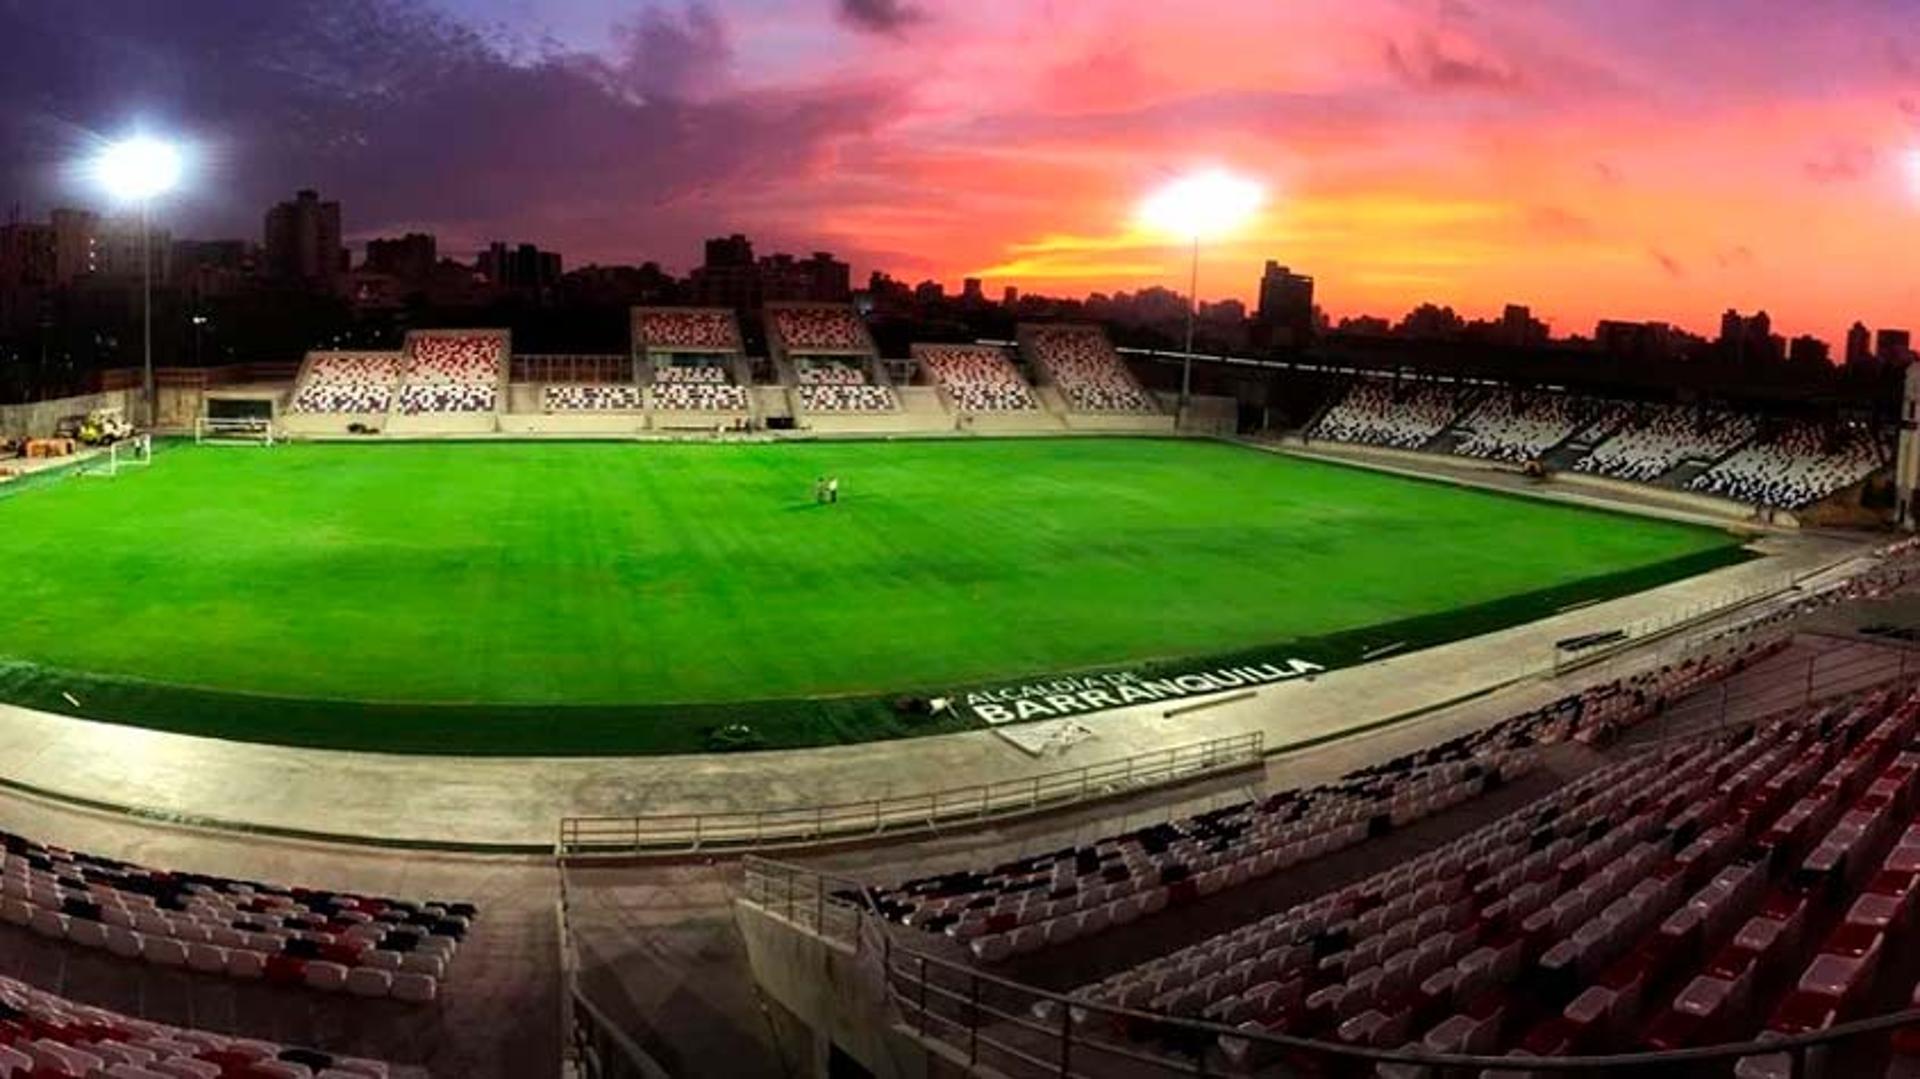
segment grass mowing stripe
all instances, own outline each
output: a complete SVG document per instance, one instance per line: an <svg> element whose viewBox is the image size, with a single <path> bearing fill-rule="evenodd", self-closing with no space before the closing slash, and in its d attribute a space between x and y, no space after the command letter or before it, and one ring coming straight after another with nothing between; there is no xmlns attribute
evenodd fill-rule
<svg viewBox="0 0 1920 1079"><path fill-rule="evenodd" d="M1561 605L1623 594L1740 559L1735 538L1713 530L1507 497L1195 441L1079 439L1054 441L671 445L521 443L288 445L270 451L177 447L150 468L98 483L52 485L0 505L0 593L16 597L0 696L64 712L63 688L92 716L218 736L336 747L471 753L611 753L696 751L719 722L751 722L767 746L813 745L922 732L892 716L879 695L1182 657L1289 654L1352 663L1363 650L1404 639L1411 648L1543 616ZM822 473L842 477L842 505L813 506L811 484Z"/></svg>

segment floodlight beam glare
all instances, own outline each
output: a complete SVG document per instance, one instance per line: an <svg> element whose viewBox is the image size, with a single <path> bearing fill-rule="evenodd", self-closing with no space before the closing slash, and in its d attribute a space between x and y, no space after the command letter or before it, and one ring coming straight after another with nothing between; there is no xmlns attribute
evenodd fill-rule
<svg viewBox="0 0 1920 1079"><path fill-rule="evenodd" d="M145 135L137 135L108 144L93 161L92 171L97 182L114 198L126 201L145 201L166 194L179 184L184 169L183 153L175 144Z"/></svg>
<svg viewBox="0 0 1920 1079"><path fill-rule="evenodd" d="M1210 169L1177 179L1149 195L1140 205L1138 215L1140 221L1149 227L1183 237L1202 239L1218 236L1239 227L1259 210L1265 199L1265 192L1257 182L1219 169Z"/></svg>

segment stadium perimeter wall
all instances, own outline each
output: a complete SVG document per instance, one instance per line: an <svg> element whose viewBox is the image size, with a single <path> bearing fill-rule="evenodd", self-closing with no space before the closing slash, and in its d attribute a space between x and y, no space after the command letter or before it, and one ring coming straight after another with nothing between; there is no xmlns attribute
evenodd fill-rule
<svg viewBox="0 0 1920 1079"><path fill-rule="evenodd" d="M18 405L0 406L0 438L41 437L51 435L61 419L103 408L119 408L132 415L142 395L133 390L117 390Z"/></svg>

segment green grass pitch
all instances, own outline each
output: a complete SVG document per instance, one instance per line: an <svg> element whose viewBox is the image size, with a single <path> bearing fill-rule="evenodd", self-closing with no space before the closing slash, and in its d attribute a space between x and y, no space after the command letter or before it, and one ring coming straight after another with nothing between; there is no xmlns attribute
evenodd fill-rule
<svg viewBox="0 0 1920 1079"><path fill-rule="evenodd" d="M102 718L267 741L452 752L641 752L701 749L703 732L729 716L753 721L768 745L806 745L904 733L875 699L1051 672L1336 640L1357 648L1370 626L1424 643L1548 613L1551 604L1631 590L1739 557L1730 534L1421 482L1203 442L1121 439L754 444L488 443L174 447L111 480L73 479L0 499L1 697L57 708L66 689ZM816 506L811 488L823 474L842 479L841 503Z"/></svg>

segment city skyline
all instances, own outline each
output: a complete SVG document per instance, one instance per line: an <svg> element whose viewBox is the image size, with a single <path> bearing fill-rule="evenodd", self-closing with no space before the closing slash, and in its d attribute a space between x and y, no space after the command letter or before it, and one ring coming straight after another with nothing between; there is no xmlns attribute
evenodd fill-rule
<svg viewBox="0 0 1920 1079"><path fill-rule="evenodd" d="M526 242L492 240L464 261L441 250L436 235L417 232L345 243L341 204L308 187L268 208L261 239L181 237L156 230L155 277L162 285L202 292L210 269L222 294L252 283L347 297L356 310L397 306L402 295L441 282L447 266L474 272L500 292L546 292L562 284L565 253ZM1198 300L1202 321L1245 323L1256 333L1246 344L1258 348L1307 345L1319 327L1411 337L1463 336L1511 345L1583 341L1611 351L1628 335L1656 334L1665 342L1739 341L1777 360L1815 354L1831 364L1853 363L1857 355L1897 364L1909 361L1908 332L1903 327L1867 326L1855 320L1840 337L1777 333L1765 307L1748 316L1731 307L1719 312L1719 332L1655 319L1601 317L1592 329L1551 326L1524 303L1505 302L1499 312L1482 318L1437 296L1417 301L1404 310L1330 315L1316 300L1313 277L1267 258L1246 302L1236 294ZM621 271L659 272L682 289L681 303L752 308L766 299L843 302L863 296L874 307L957 299L984 305L987 281L970 275L957 282L893 277L886 267L871 267L866 287L855 287L849 264L817 249L804 256L754 250L752 237L734 234L706 237L700 259L678 274L663 270L669 260L646 257L631 263L568 265L587 274ZM0 284L63 287L84 276L125 279L139 270L137 225L125 216L57 206L46 223L15 219L0 223ZM1009 309L1017 300L1094 307L1113 302L1139 319L1180 317L1187 296L1156 281L1133 289L1095 289L1083 294L1027 292L1012 284L995 285ZM1856 347L1855 335L1866 331L1873 339L1864 350ZM474 302L470 280L454 291Z"/></svg>
<svg viewBox="0 0 1920 1079"><path fill-rule="evenodd" d="M1767 309L1783 332L1839 341L1850 323L1911 324L1920 296L1903 249L1920 200L1920 36L1895 3L1698 3L1679 15L1650 1L1498 6L1461 0L1211 5L1204 20L1132 0L1078 6L982 3L962 14L896 0L774 0L636 4L613 11L585 0L374 0L347 10L306 0L272 7L206 0L186 19L173 4L112 1L58 13L0 5L0 31L23 46L0 85L25 106L0 125L0 187L36 211L78 201L67 163L94 137L143 123L191 138L203 151L190 185L163 215L175 235L231 235L271 200L310 185L354 208L351 241L429 230L454 251L513 236L567 252L574 262L631 263L657 251L677 273L689 269L703 237L743 230L782 250L840 252L861 280L872 269L954 283L968 276L1051 294L1184 286L1182 249L1130 224L1137 198L1173 171L1213 161L1265 179L1275 197L1252 229L1208 246L1199 294L1248 302L1265 258L1311 269L1330 315L1391 312L1431 299L1482 318L1522 301L1563 335L1617 317L1708 327L1724 308ZM91 78L110 55L116 79Z"/></svg>

